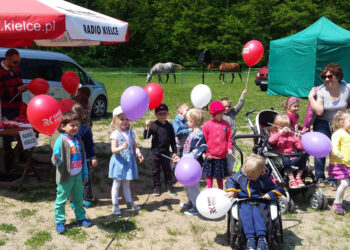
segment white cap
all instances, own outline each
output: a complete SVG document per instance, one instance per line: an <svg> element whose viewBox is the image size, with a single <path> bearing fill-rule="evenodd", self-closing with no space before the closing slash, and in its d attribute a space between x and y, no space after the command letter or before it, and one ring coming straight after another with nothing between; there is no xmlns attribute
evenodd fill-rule
<svg viewBox="0 0 350 250"><path fill-rule="evenodd" d="M113 111L113 116L117 116L123 113L123 111L121 107L122 106L120 106L116 107Z"/></svg>

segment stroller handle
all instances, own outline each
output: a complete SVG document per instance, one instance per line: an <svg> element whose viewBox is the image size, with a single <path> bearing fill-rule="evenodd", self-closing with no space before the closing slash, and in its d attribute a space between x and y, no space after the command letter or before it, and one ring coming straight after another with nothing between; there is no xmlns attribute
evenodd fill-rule
<svg viewBox="0 0 350 250"><path fill-rule="evenodd" d="M266 136L259 134L247 134L245 135L238 135L234 136L233 141L233 145L237 150L240 154L241 162L242 165L243 163L243 154L242 152L236 143L236 140L238 139L242 139L253 138L251 139L258 138L262 138L264 142L263 143L262 147L258 149L258 154L262 154L263 150L266 146L268 142L268 138L267 140Z"/></svg>
<svg viewBox="0 0 350 250"><path fill-rule="evenodd" d="M252 122L249 117L250 114L255 112L256 110L254 109L252 110L248 110L245 114L245 119L250 127L254 133L254 134L258 134L258 133Z"/></svg>

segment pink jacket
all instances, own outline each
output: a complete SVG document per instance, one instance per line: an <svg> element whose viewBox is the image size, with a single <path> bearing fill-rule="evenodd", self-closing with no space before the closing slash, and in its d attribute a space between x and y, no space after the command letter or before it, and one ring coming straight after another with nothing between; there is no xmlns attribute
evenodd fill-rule
<svg viewBox="0 0 350 250"><path fill-rule="evenodd" d="M303 147L300 139L297 138L294 133L290 132L287 134L283 136L278 132L270 135L269 140L268 140L271 145L273 145L274 150L278 152L290 154L295 152L295 147L299 149L299 150L303 150Z"/></svg>
<svg viewBox="0 0 350 250"><path fill-rule="evenodd" d="M205 154L206 156L211 155L215 159L221 159L226 158L227 151L230 150L232 151L232 133L230 125L227 121L223 120L219 123L212 118L210 120L204 123L202 130L209 150Z"/></svg>
<svg viewBox="0 0 350 250"><path fill-rule="evenodd" d="M286 113L286 114L289 118L291 121L291 127L292 131L295 131L302 130L303 128L303 127L298 125L299 121L299 114L294 114L294 115L289 112ZM296 129L296 124L297 126L297 130Z"/></svg>

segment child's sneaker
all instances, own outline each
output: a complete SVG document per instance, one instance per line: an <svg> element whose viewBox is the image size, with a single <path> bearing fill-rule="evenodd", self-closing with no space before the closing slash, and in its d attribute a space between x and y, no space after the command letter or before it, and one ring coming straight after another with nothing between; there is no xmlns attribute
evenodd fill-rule
<svg viewBox="0 0 350 250"><path fill-rule="evenodd" d="M133 209L134 211L138 211L142 208L141 207L131 202L127 202L127 208L129 209Z"/></svg>
<svg viewBox="0 0 350 250"><path fill-rule="evenodd" d="M123 213L119 210L119 206L117 205L113 205L112 210L113 214L117 216L121 215Z"/></svg>
<svg viewBox="0 0 350 250"><path fill-rule="evenodd" d="M64 224L65 223L60 222L62 223L56 223L56 229L57 233L61 234L65 232L66 230Z"/></svg>
<svg viewBox="0 0 350 250"><path fill-rule="evenodd" d="M168 188L168 193L171 195L176 195L176 193L174 189L175 188L170 188L169 190Z"/></svg>
<svg viewBox="0 0 350 250"><path fill-rule="evenodd" d="M185 210L193 208L192 207L192 203L189 201L185 203L182 203L180 204L181 208L185 209Z"/></svg>
<svg viewBox="0 0 350 250"><path fill-rule="evenodd" d="M153 192L153 195L156 196L160 196L161 194L161 193L160 189L155 188Z"/></svg>
<svg viewBox="0 0 350 250"><path fill-rule="evenodd" d="M294 179L290 179L289 182L289 186L291 189L295 189L299 187L298 186L297 181L293 178Z"/></svg>
<svg viewBox="0 0 350 250"><path fill-rule="evenodd" d="M346 212L347 211L343 208L341 203L333 203L332 207L335 213L340 215L344 215Z"/></svg>
<svg viewBox="0 0 350 250"><path fill-rule="evenodd" d="M264 250L268 249L268 247L267 242L265 237L261 236L260 236L258 240L257 246L257 250Z"/></svg>
<svg viewBox="0 0 350 250"><path fill-rule="evenodd" d="M83 206L87 208L93 207L92 206L92 202L90 201L84 201Z"/></svg>
<svg viewBox="0 0 350 250"><path fill-rule="evenodd" d="M184 212L185 215L194 216L199 215L199 214L198 210L194 207Z"/></svg>
<svg viewBox="0 0 350 250"><path fill-rule="evenodd" d="M248 238L247 243L246 249L249 250L254 250L256 249L256 245L255 238Z"/></svg>
<svg viewBox="0 0 350 250"><path fill-rule="evenodd" d="M91 222L91 221L87 219L82 219L84 220L77 220L78 225L88 228L86 227L90 227L92 223Z"/></svg>
<svg viewBox="0 0 350 250"><path fill-rule="evenodd" d="M296 182L299 188L300 187L304 187L305 186L304 182L303 182L301 177L299 176L296 177Z"/></svg>

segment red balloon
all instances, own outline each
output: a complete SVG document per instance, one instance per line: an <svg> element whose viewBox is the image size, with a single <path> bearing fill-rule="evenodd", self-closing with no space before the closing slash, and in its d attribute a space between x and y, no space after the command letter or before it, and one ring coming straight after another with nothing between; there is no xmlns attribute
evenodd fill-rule
<svg viewBox="0 0 350 250"><path fill-rule="evenodd" d="M164 97L164 93L162 88L159 84L155 83L148 83L144 88L149 98L149 109L151 109L151 110L156 108L161 104Z"/></svg>
<svg viewBox="0 0 350 250"><path fill-rule="evenodd" d="M38 95L33 98L30 101L27 108L27 116L30 123L37 131L46 135L52 135L57 129L60 124L62 115L61 111L57 102L53 97L46 95Z"/></svg>
<svg viewBox="0 0 350 250"><path fill-rule="evenodd" d="M249 67L253 66L259 62L263 56L264 52L264 48L260 41L254 40L252 40L245 44L245 45L242 51L242 55L244 60Z"/></svg>
<svg viewBox="0 0 350 250"><path fill-rule="evenodd" d="M58 100L58 104L62 113L67 112L65 111L70 111L72 107L75 103L73 100L69 99L63 99L59 101Z"/></svg>
<svg viewBox="0 0 350 250"><path fill-rule="evenodd" d="M61 82L63 87L68 93L73 94L75 93L79 86L80 81L79 77L76 72L71 71L67 71L62 75L61 80Z"/></svg>
<svg viewBox="0 0 350 250"><path fill-rule="evenodd" d="M48 93L50 86L49 88L49 83L44 79L40 78L36 78L29 82L28 87L32 94L33 93L35 95L46 94Z"/></svg>

